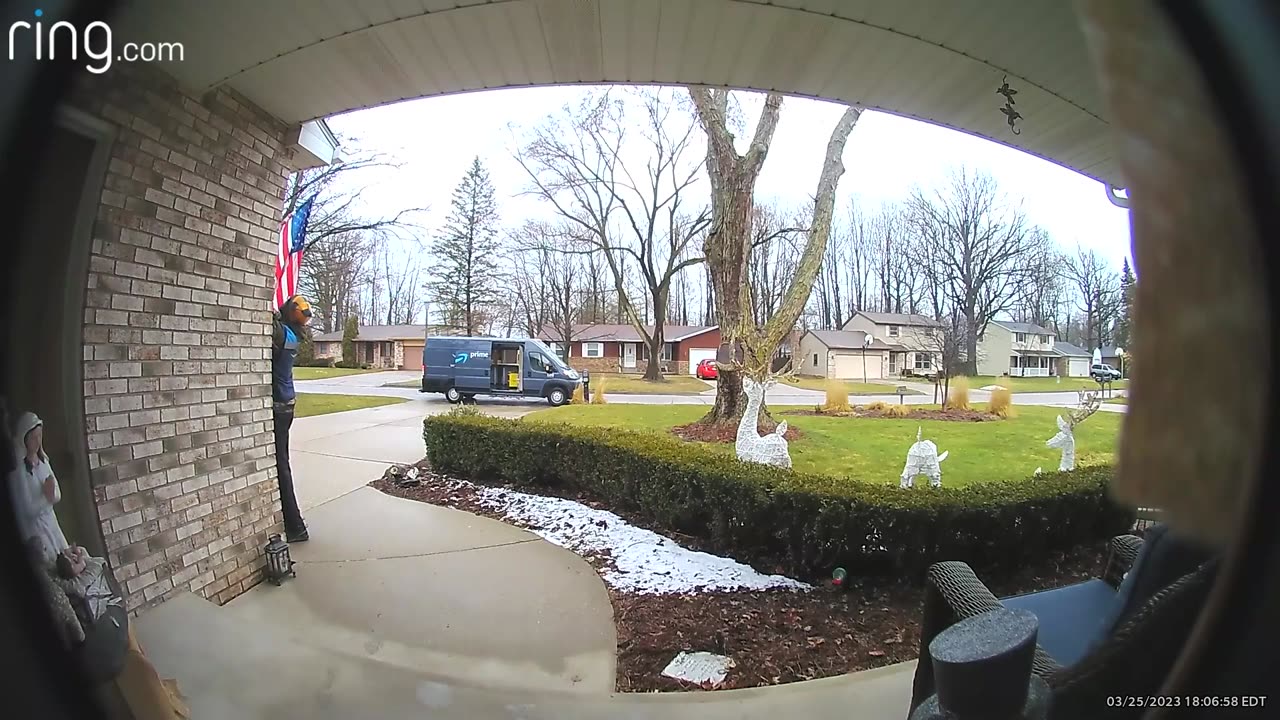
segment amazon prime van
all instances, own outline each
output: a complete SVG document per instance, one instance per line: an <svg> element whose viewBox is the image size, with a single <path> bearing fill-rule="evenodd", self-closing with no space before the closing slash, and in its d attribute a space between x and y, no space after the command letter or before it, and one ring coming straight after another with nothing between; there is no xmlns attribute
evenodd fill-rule
<svg viewBox="0 0 1280 720"><path fill-rule="evenodd" d="M581 379L578 373L570 368L549 348L538 340L458 337L427 337L423 352L423 376L420 392L442 392L450 403L458 403L478 395L546 398L553 407L568 403Z"/></svg>

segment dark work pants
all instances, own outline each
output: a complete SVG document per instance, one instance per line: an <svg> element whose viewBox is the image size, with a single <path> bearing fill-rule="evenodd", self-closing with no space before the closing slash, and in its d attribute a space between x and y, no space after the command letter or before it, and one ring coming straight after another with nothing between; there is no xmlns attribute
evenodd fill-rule
<svg viewBox="0 0 1280 720"><path fill-rule="evenodd" d="M289 433L294 417L294 405L277 403L273 407L273 420L277 471L281 503L285 527L289 531L299 531L305 527L298 505L294 488L289 458Z"/></svg>

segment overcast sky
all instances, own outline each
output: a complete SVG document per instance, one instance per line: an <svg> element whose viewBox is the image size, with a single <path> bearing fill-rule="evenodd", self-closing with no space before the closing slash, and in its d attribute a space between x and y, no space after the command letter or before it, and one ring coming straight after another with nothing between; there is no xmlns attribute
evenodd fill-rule
<svg viewBox="0 0 1280 720"><path fill-rule="evenodd" d="M331 118L330 127L362 148L385 153L400 162L400 169L367 170L359 182L370 184L362 199L375 212L390 215L405 207L430 207L418 221L434 232L448 212L450 194L474 156L479 156L487 167L497 191L503 226L514 227L529 217L547 217L547 211L533 198L519 194L528 187L523 171L510 155L522 128L532 127L567 103L576 103L587 90L579 86L502 90L417 100ZM960 166L989 171L1009 196L1022 199L1029 220L1047 229L1054 242L1071 251L1079 244L1097 250L1118 269L1123 258L1131 257L1128 212L1110 204L1100 183L1015 149L926 123L880 113L865 112L850 137L844 155L846 170L839 187L841 205L853 194L868 208L905 198L915 184L928 188L941 182L949 170ZM784 208L810 203L830 131L842 111L841 105L789 97L757 188L758 197L777 200ZM745 116L753 128L760 97L743 99Z"/></svg>

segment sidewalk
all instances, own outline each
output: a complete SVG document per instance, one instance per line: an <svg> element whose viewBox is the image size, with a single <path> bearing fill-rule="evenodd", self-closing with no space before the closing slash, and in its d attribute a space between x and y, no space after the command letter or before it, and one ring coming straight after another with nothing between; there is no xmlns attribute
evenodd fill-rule
<svg viewBox="0 0 1280 720"><path fill-rule="evenodd" d="M312 540L290 546L298 575L278 587L264 583L221 608L193 595L178 596L135 620L141 642L163 676L176 678L196 717L261 719L448 718L560 719L629 717L637 719L823 717L896 718L905 716L914 662L835 678L768 688L710 693L615 695L616 637L608 593L595 571L582 559L523 530L471 514L388 496L365 486L392 462L413 462L422 456L421 421L426 412L447 410L447 404L408 403L296 420L291 458ZM524 409L497 408L500 414L519 415Z"/></svg>

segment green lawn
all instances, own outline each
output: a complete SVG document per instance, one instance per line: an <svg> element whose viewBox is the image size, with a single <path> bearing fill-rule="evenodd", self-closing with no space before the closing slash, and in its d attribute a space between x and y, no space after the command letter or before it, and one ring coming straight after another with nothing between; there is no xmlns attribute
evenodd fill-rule
<svg viewBox="0 0 1280 720"><path fill-rule="evenodd" d="M968 378L970 389L977 390L988 385L1000 385L1010 389L1013 393L1032 392L1053 392L1057 391L1072 392L1081 389L1098 390L1100 386L1090 378L1061 378L1060 383L1058 377L1013 377L973 376ZM1112 389L1121 389L1127 387L1127 379L1122 379L1111 384Z"/></svg>
<svg viewBox="0 0 1280 720"><path fill-rule="evenodd" d="M692 376L673 374L665 376L662 382L645 381L640 374L591 373L590 378L593 392L603 384L605 394L657 394L692 395L711 390L710 386Z"/></svg>
<svg viewBox="0 0 1280 720"><path fill-rule="evenodd" d="M418 389L421 387L422 383L421 379L414 379L414 380L391 383L384 383L382 387L392 387L401 388Z"/></svg>
<svg viewBox="0 0 1280 720"><path fill-rule="evenodd" d="M1109 404L1114 404L1127 405L1127 397L1115 397L1102 401Z"/></svg>
<svg viewBox="0 0 1280 720"><path fill-rule="evenodd" d="M850 395L896 395L897 382L876 383L847 380L842 382ZM827 380L822 378L802 376L796 376L780 381L778 387L797 387L825 392ZM907 395L917 395L922 394L908 388Z"/></svg>
<svg viewBox="0 0 1280 720"><path fill-rule="evenodd" d="M1038 466L1049 472L1057 469L1061 453L1043 444L1057 432L1055 417L1063 409L1020 405L1014 419L976 423L905 419L836 418L779 414L795 408L771 408L777 418L784 419L803 434L789 445L796 470L842 475L895 485L909 447L915 440L917 426L923 428L924 437L937 443L939 450L951 452L942 465L944 485L956 487L992 479L1017 479L1030 477ZM694 421L708 411L706 406L608 405L578 405L538 411L526 416L526 422L552 422L622 428L665 433L670 427ZM1077 459L1081 465L1112 462L1122 419L1118 413L1097 413L1076 429ZM734 453L732 443L710 444L717 452Z"/></svg>
<svg viewBox="0 0 1280 720"><path fill-rule="evenodd" d="M294 376L295 380L304 380L325 379L355 374L374 372L380 371L373 369L368 370L325 367L294 367Z"/></svg>
<svg viewBox="0 0 1280 720"><path fill-rule="evenodd" d="M401 403L406 401L400 398L306 393L299 393L296 398L295 417L306 417Z"/></svg>

